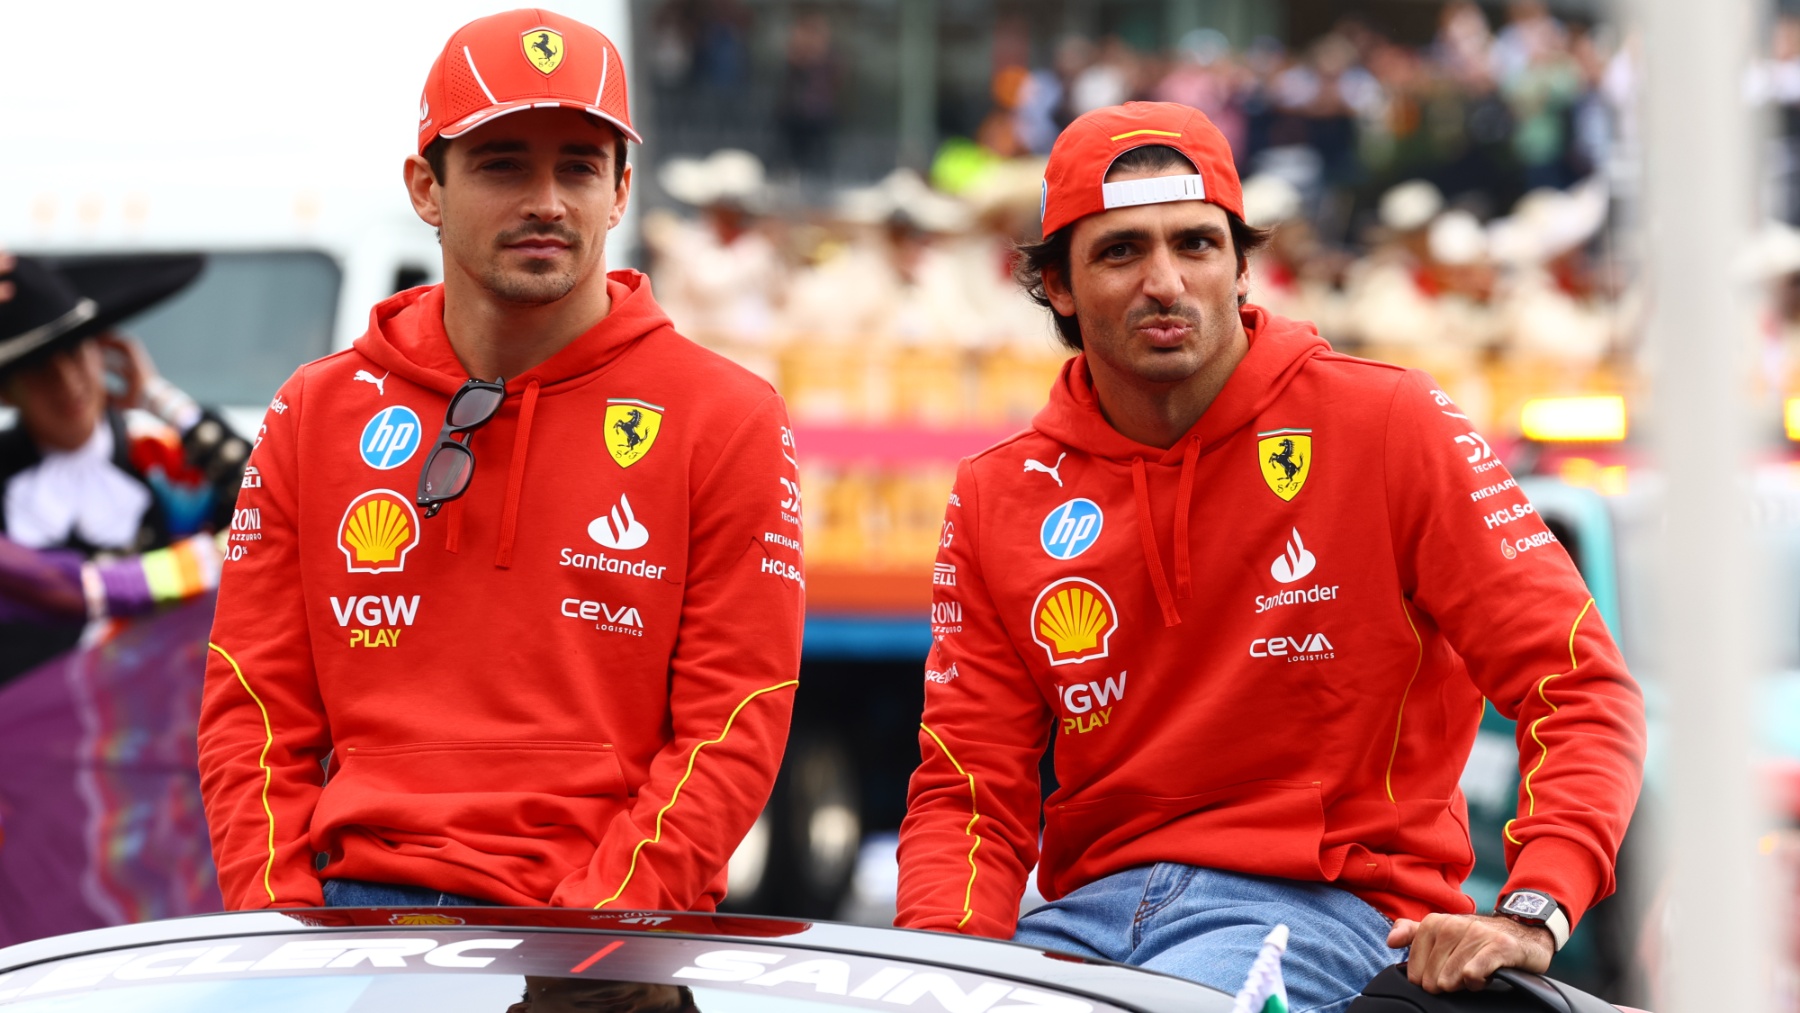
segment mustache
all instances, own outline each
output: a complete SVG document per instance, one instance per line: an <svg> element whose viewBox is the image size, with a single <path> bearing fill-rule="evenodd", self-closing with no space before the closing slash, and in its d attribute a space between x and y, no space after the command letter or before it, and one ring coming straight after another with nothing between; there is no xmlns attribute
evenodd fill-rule
<svg viewBox="0 0 1800 1013"><path fill-rule="evenodd" d="M1202 325L1202 317L1198 309L1183 302L1178 302L1174 305L1166 308L1159 305L1140 307L1130 312L1127 319L1127 327L1134 329L1147 321L1157 319L1179 319L1198 330Z"/></svg>
<svg viewBox="0 0 1800 1013"><path fill-rule="evenodd" d="M572 250L579 249L583 243L579 233L567 226L554 223L538 223L503 232L496 239L497 245L506 246L528 239L537 238L552 238L560 240Z"/></svg>

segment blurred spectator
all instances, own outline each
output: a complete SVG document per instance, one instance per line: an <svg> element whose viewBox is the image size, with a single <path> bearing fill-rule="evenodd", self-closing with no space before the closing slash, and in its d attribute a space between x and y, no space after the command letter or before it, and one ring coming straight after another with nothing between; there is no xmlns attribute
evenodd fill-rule
<svg viewBox="0 0 1800 1013"><path fill-rule="evenodd" d="M1597 362L1615 349L1627 330L1618 294L1605 291L1588 255L1587 246L1605 224L1609 200L1602 180L1591 179L1567 192L1543 188L1527 194L1509 216L1491 223L1489 231L1493 257L1508 269L1498 292L1501 339L1508 352L1521 359L1565 364Z"/></svg>
<svg viewBox="0 0 1800 1013"><path fill-rule="evenodd" d="M1234 101L1236 85L1228 61L1230 54L1229 42L1223 34L1215 29L1196 29L1183 36L1178 45L1175 65L1154 88L1152 96L1156 100L1185 104L1202 110L1221 132L1240 159L1245 151L1245 125L1243 115Z"/></svg>
<svg viewBox="0 0 1800 1013"><path fill-rule="evenodd" d="M1109 36L1103 41L1098 54L1076 75L1070 88L1070 110L1074 117L1095 109L1122 103L1134 97L1137 84L1138 57L1118 36Z"/></svg>
<svg viewBox="0 0 1800 1013"><path fill-rule="evenodd" d="M1243 181L1244 219L1253 227L1272 229L1269 244L1250 260L1250 301L1283 316L1312 321L1323 335L1341 334L1344 330L1344 302L1340 289L1342 275L1350 259L1346 254L1326 248L1303 213L1302 194L1290 181L1266 173Z"/></svg>
<svg viewBox="0 0 1800 1013"><path fill-rule="evenodd" d="M1537 2L1515 4L1515 20L1495 44L1495 62L1500 71L1501 91L1511 109L1515 125L1512 143L1528 187L1561 187L1570 184L1564 165L1571 109L1577 104L1583 82L1580 68L1569 52L1568 34Z"/></svg>
<svg viewBox="0 0 1800 1013"><path fill-rule="evenodd" d="M65 274L29 257L12 261L9 294L0 305L0 399L18 411L17 423L0 437L0 680L8 679L75 645L87 621L146 608L156 602L187 597L216 585L222 550L211 534L231 528L237 488L255 476L244 471L251 446L159 375L141 345L115 328L119 323L191 284L204 265L200 257L116 257L69 264Z"/></svg>
<svg viewBox="0 0 1800 1013"><path fill-rule="evenodd" d="M692 337L704 344L734 352L734 357L754 367L773 339L775 307L785 286L784 267L776 247L758 226L756 215L767 196L763 163L748 152L724 148L705 159L675 158L664 164L657 178L666 194L701 211L699 220L683 220L664 210L650 212L644 223L644 239L655 260L658 300ZM764 363L759 372L770 376L773 367Z"/></svg>
<svg viewBox="0 0 1800 1013"><path fill-rule="evenodd" d="M1772 109L1776 115L1777 136L1771 146L1770 171L1776 182L1776 206L1771 209L1774 215L1791 223L1800 222L1800 18L1786 14L1775 21L1770 54L1753 65L1747 77L1745 92L1754 104Z"/></svg>
<svg viewBox="0 0 1800 1013"><path fill-rule="evenodd" d="M780 95L778 119L787 165L806 175L823 175L829 171L837 123L841 70L833 49L830 23L822 12L809 12L798 17L789 29Z"/></svg>

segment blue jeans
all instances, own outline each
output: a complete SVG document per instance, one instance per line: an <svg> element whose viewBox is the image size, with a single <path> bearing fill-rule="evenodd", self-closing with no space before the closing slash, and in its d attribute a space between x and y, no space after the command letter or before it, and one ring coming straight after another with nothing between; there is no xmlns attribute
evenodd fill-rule
<svg viewBox="0 0 1800 1013"><path fill-rule="evenodd" d="M1351 893L1322 884L1251 876L1168 863L1117 872L1023 915L1013 941L1036 947L1104 959L1163 972L1234 994L1242 986L1267 934L1278 922L1288 924L1291 938L1281 966L1292 1013L1341 1013L1380 970L1405 958L1404 953L1385 946L1390 920Z"/></svg>
<svg viewBox="0 0 1800 1013"><path fill-rule="evenodd" d="M420 887L372 882L350 879L327 879L322 884L325 907L427 907L450 906L498 906L489 901Z"/></svg>

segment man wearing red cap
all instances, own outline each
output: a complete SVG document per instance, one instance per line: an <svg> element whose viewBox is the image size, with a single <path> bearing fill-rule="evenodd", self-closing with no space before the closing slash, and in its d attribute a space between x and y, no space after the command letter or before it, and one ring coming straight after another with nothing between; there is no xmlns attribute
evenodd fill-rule
<svg viewBox="0 0 1800 1013"><path fill-rule="evenodd" d="M1150 967L1235 992L1275 924L1292 929L1284 970L1292 1010L1340 1010L1409 944L1411 979L1436 992L1476 986L1501 965L1543 969L1580 915L1612 890L1615 856L1641 781L1642 701L1574 566L1470 422L1426 374L1333 353L1312 328L1249 306L1246 255L1265 238L1243 223L1241 188L1226 141L1198 110L1164 103L1133 103L1084 114L1057 139L1045 174L1043 241L1024 250L1020 277L1076 351L1031 429L961 463L938 554L921 749L900 842L899 925L1005 938ZM1495 916L1480 915L1459 888L1474 864L1459 780L1485 704L1518 721L1524 790L1506 833L1510 877ZM1053 735L1057 791L1042 801L1037 769ZM1019 918L1020 896L1032 867L1048 904Z"/></svg>
<svg viewBox="0 0 1800 1013"><path fill-rule="evenodd" d="M355 347L301 368L274 399L244 478L209 654L200 730L202 785L223 895L230 908L456 903L706 911L724 894L726 862L766 801L783 751L798 667L802 601L798 487L783 403L766 382L677 336L640 273L606 270L605 238L625 210L631 179L625 70L612 43L592 28L538 9L479 19L452 35L427 79L406 184L418 216L441 232L445 281L382 301Z"/></svg>

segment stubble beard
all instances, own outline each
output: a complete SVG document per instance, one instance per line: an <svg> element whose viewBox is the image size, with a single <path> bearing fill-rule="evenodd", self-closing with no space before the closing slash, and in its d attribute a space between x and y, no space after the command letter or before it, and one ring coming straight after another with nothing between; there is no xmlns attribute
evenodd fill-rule
<svg viewBox="0 0 1800 1013"><path fill-rule="evenodd" d="M584 246L582 237L573 230L558 226L521 229L505 233L495 239L496 249L503 249L508 244L536 236L553 237L568 243L566 257L553 261L528 260L518 268L509 269L499 257L490 260L480 279L483 287L499 300L526 305L546 305L567 296L579 282L579 264Z"/></svg>
<svg viewBox="0 0 1800 1013"><path fill-rule="evenodd" d="M1088 342L1089 347L1105 358L1118 370L1132 375L1145 382L1157 384L1176 383L1187 379L1202 369L1214 351L1225 340L1226 334L1212 333L1221 329L1217 314L1204 314L1193 304L1183 301L1166 309L1159 307L1139 307L1129 313L1123 323L1110 326L1103 342L1105 352L1093 347L1096 343ZM1168 317L1183 320L1192 330L1193 337L1179 349L1134 348L1136 328L1144 321L1155 317Z"/></svg>

